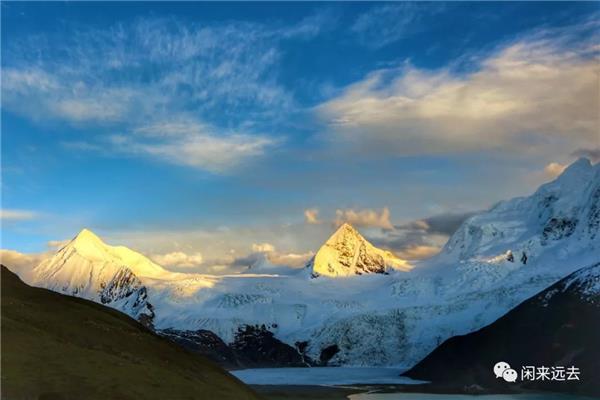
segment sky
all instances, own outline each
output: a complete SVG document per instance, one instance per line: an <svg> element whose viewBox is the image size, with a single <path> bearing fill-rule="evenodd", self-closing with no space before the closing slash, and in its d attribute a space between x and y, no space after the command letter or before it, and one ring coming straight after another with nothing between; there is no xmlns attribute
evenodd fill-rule
<svg viewBox="0 0 600 400"><path fill-rule="evenodd" d="M581 155L597 161L600 156L598 69L600 12L598 2L307 3L1 2L2 249L6 261L34 263L86 227L109 243L130 246L172 270L219 273L246 266L263 257L278 265L302 266L340 223L350 222L375 244L413 261L434 254L465 218L504 199L529 194Z"/></svg>

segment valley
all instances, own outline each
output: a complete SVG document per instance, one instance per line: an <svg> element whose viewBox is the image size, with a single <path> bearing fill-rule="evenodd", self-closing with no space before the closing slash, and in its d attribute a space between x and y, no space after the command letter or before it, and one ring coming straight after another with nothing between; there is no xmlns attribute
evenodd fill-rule
<svg viewBox="0 0 600 400"><path fill-rule="evenodd" d="M249 368L316 367L394 367L399 373L410 368L409 377L447 385L445 369L431 375L438 367L421 367L456 338L493 326L520 308L519 304L536 295L545 297L544 290L554 293L556 285L566 285L560 280L575 272L593 269L600 253L600 167L582 158L569 167L555 180L540 187L532 196L505 201L466 220L438 255L417 263L409 264L374 246L349 224L341 225L304 268L277 269L277 273L267 273L269 266L235 275L212 275L171 272L131 249L107 244L86 228L52 256L22 275L29 284L97 302L127 314L161 336L200 356L205 356L227 368L239 370L233 373L249 384L302 385L319 382L326 369L310 368L305 371L319 374L313 379L301 380L302 374L276 370L270 379L261 369L255 381ZM354 377L334 384L383 384L405 379L398 377L388 381L377 372L372 379L359 373ZM489 390L505 390L486 380L485 357L478 357L481 364L476 380ZM570 318L571 309L556 308L554 318ZM596 393L597 385L589 383L582 386L581 393ZM516 322L503 330L526 330ZM544 343L539 354L557 343ZM455 350L451 357L455 363L462 359ZM585 348L595 355L599 352L590 344ZM287 374L298 377L299 381L287 381ZM593 368L589 361L580 362L588 368ZM593 283L598 278L588 274Z"/></svg>

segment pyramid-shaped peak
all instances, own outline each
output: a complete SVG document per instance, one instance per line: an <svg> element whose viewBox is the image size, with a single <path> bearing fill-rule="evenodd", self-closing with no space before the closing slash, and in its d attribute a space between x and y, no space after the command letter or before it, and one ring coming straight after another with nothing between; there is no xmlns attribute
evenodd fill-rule
<svg viewBox="0 0 600 400"><path fill-rule="evenodd" d="M334 240L335 241L345 238L349 237L353 237L363 239L362 236L353 226L346 222L339 226L339 227L332 235L327 242Z"/></svg>
<svg viewBox="0 0 600 400"><path fill-rule="evenodd" d="M343 223L318 251L313 259L309 264L312 270L312 277L323 276L337 277L379 273L387 273L393 269L407 270L411 267L403 260L398 259L391 253L375 247L370 243L353 227L348 223Z"/></svg>
<svg viewBox="0 0 600 400"><path fill-rule="evenodd" d="M82 229L68 244L60 249L55 256L48 260L43 269L53 268L58 269L64 269L65 266L70 267L76 273L83 273L80 271L87 271L95 266L110 265L114 266L115 273L123 267L127 267L135 274L141 276L155 276L165 273L164 269L141 254L124 246L114 246L104 243L103 240L89 229ZM77 260L68 265L64 260ZM42 267L41 263L38 268Z"/></svg>
<svg viewBox="0 0 600 400"><path fill-rule="evenodd" d="M86 228L84 228L75 236L74 241L81 242L94 242L104 244L102 240L94 233L90 230Z"/></svg>
<svg viewBox="0 0 600 400"><path fill-rule="evenodd" d="M73 238L65 248L66 249L75 249L79 253L88 257L95 258L104 258L109 247L94 233L91 230L84 228Z"/></svg>

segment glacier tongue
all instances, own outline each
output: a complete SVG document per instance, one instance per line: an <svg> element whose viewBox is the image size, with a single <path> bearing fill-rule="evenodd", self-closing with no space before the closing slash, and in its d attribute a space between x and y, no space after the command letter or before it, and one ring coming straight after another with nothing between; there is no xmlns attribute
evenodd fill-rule
<svg viewBox="0 0 600 400"><path fill-rule="evenodd" d="M337 348L330 362L343 365L401 365L407 367L418 361L448 337L476 330L494 321L518 304L576 270L600 262L600 165L592 165L586 160L578 160L554 181L540 187L533 195L501 202L489 210L467 220L450 239L440 254L416 265L408 272L408 266L389 253L374 247L349 225L344 225L322 246L306 269L283 275L246 274L223 276L169 273L139 254L125 248L108 246L89 231L85 231L51 258L35 268L34 284L108 304L138 318L142 315L152 316L156 329L211 330L230 343L239 327L245 325L264 325L279 339L293 346L297 342L307 342L307 355L318 360L323 350ZM308 279L310 273L319 279Z"/></svg>

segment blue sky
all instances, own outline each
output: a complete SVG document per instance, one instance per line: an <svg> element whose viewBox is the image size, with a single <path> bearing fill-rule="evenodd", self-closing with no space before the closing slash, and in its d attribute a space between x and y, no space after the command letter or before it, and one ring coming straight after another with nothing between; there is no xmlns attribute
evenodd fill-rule
<svg viewBox="0 0 600 400"><path fill-rule="evenodd" d="M306 259L342 220L355 224L376 243L415 259L435 252L463 217L503 199L529 193L579 155L598 156L597 109L598 3L215 3L3 3L2 13L2 248L36 254L88 227L112 243L126 244L177 268L216 269L266 253L279 262Z"/></svg>

